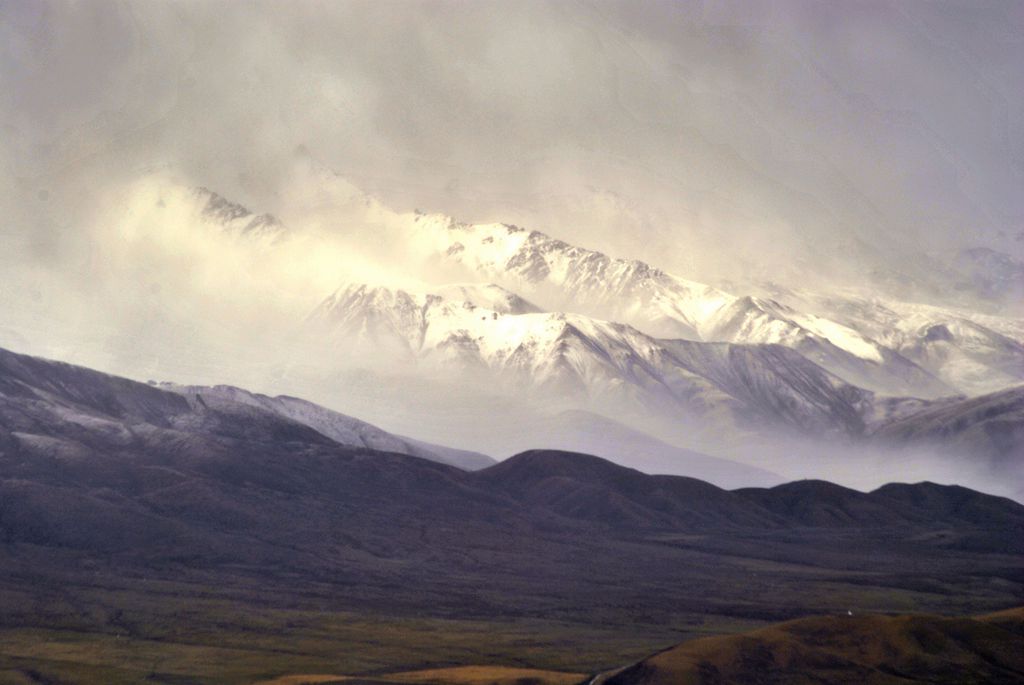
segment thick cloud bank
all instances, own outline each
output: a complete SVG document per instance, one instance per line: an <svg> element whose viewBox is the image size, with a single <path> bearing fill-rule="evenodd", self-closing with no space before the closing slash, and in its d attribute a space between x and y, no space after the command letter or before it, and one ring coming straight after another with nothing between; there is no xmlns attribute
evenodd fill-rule
<svg viewBox="0 0 1024 685"><path fill-rule="evenodd" d="M271 211L285 161L299 145L398 209L444 211L471 220L510 220L600 248L655 261L694 275L783 277L826 270L837 277L919 278L934 267L925 257L978 246L1023 256L1024 12L1019 3L618 3L302 3L80 3L10 2L0 5L0 145L8 239L41 261L75 249L76 213L61 205L63 186L86 178L89 192L153 166L170 165L196 182Z"/></svg>

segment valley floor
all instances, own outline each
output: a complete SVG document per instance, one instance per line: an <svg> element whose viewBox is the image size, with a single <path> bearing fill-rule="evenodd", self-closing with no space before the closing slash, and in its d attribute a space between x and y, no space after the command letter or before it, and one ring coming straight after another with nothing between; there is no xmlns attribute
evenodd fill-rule
<svg viewBox="0 0 1024 685"><path fill-rule="evenodd" d="M344 682L532 683L558 685L577 681L575 674L599 672L636 662L657 649L700 637L744 632L798 615L874 611L969 613L999 609L1021 602L1019 580L1011 576L1019 557L975 557L977 577L946 559L943 570L912 583L889 570L879 575L841 568L845 560L828 556L839 569L745 558L739 548L723 560L716 590L699 569L708 559L694 549L680 555L675 587L641 584L612 591L600 603L550 602L536 586L522 585L522 593L486 610L485 589L477 585L476 598L455 578L447 586L452 596L462 596L462 606L405 603L416 591L392 587L393 601L383 601L368 581L348 586L296 575L288 582L221 570L212 576L184 573L179 579L145 566L113 568L95 559L49 556L55 567L79 569L41 577L39 559L25 548L4 554L0 598L0 683L252 683L303 674L359 674L361 678ZM491 680L473 680L471 670L433 680L394 674L465 665L536 669L555 673L509 676L509 671L493 672ZM563 589L571 597L573 580L563 579Z"/></svg>

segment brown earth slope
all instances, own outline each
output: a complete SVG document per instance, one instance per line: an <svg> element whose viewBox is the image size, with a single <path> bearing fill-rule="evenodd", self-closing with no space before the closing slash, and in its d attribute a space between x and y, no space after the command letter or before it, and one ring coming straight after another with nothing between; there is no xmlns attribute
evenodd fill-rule
<svg viewBox="0 0 1024 685"><path fill-rule="evenodd" d="M821 616L791 621L744 634L694 640L663 651L618 672L598 679L602 685L768 685L798 685L827 683L837 685L893 685L919 682L962 685L973 683L994 685L1024 682L1024 608L973 618L951 618L922 615L896 616L864 615Z"/></svg>

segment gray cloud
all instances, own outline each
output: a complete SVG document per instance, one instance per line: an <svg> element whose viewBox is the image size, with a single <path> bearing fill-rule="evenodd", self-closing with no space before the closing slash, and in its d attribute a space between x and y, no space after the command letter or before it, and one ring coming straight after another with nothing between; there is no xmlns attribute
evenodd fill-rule
<svg viewBox="0 0 1024 685"><path fill-rule="evenodd" d="M468 219L514 221L629 256L644 257L691 274L797 274L814 269L854 278L869 270L928 271L920 253L983 244L1021 256L1024 188L1024 18L1020 3L769 3L493 2L6 3L0 6L1 169L13 179L0 199L8 209L10 244L25 243L31 258L58 261L80 250L75 225L95 190L133 177L143 168L164 164L259 209L271 209L288 158L299 145L397 207L446 211ZM65 186L77 188L78 203L68 201Z"/></svg>

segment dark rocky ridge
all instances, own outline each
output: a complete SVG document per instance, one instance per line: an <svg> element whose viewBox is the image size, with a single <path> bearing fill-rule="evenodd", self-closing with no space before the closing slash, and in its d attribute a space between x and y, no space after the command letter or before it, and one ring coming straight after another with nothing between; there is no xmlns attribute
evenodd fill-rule
<svg viewBox="0 0 1024 685"><path fill-rule="evenodd" d="M865 494L821 482L797 482L770 489L725 490L691 478L646 475L585 454L531 450L482 471L469 472L417 457L342 445L308 426L258 406L187 402L181 394L63 364L1 353L0 375L0 624L51 629L58 623L40 610L62 597L95 596L96 587L118 587L91 610L72 612L75 630L109 631L105 616L126 612L143 624L177 611L192 598L227 597L263 612L307 607L370 616L409 616L467 620L558 621L567 626L633 631L658 645L679 626L711 622L780 620L829 611L887 609L887 600L929 611L966 613L1006 608L1024 598L1024 506L969 490L925 484L890 486ZM122 590L143 583L174 583L169 596ZM287 639L287 625L271 627Z"/></svg>

